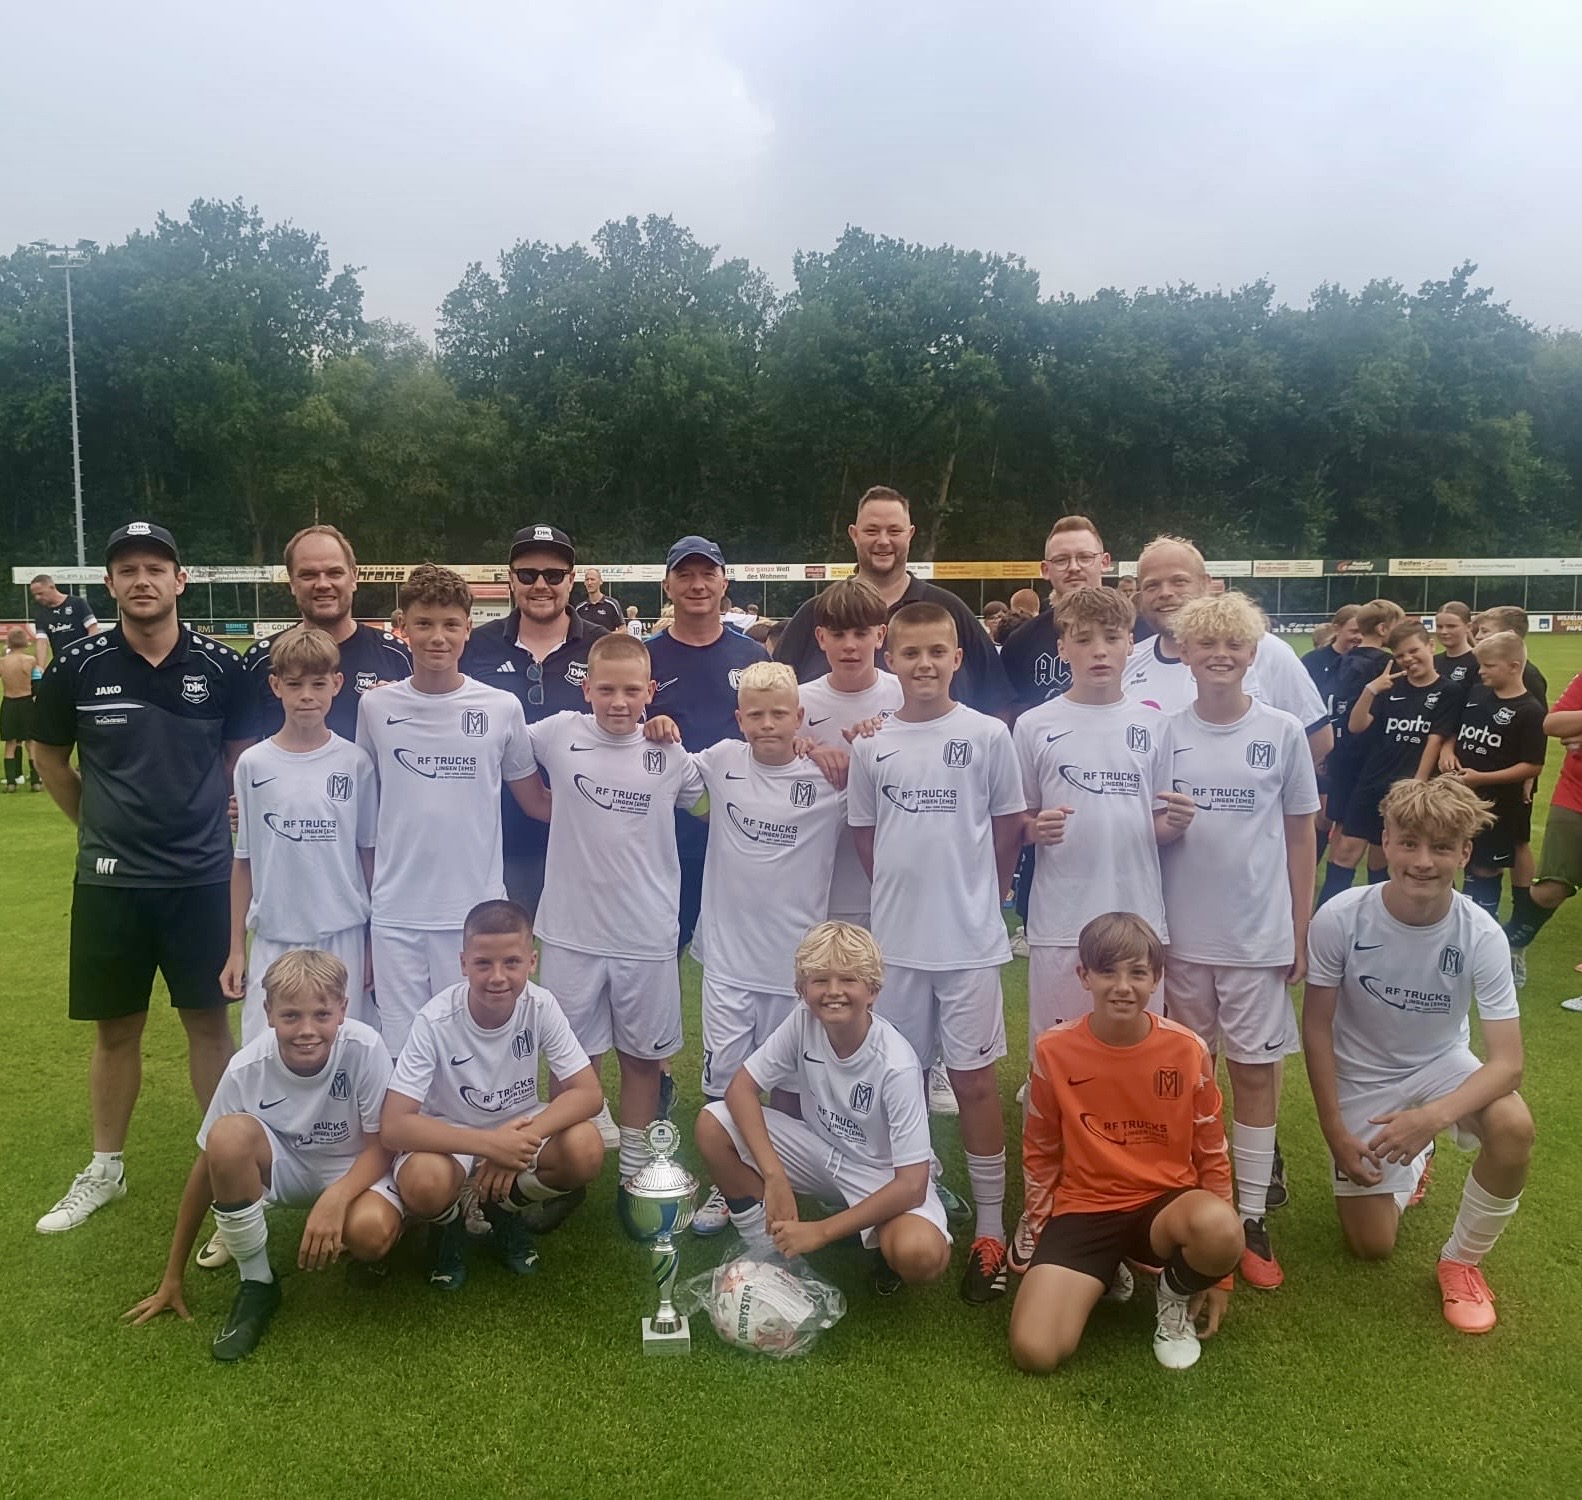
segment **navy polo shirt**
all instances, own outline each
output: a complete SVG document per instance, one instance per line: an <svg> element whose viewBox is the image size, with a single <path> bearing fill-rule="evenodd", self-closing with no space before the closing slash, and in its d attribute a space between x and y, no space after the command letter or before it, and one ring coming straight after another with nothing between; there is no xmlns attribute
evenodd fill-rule
<svg viewBox="0 0 1582 1500"><path fill-rule="evenodd" d="M683 644L667 631L647 640L656 695L649 709L649 716L667 715L677 722L685 749L695 753L723 740L742 738L735 718L740 673L746 666L770 659L763 646L745 636L723 627L718 640L702 647Z"/></svg>
<svg viewBox="0 0 1582 1500"><path fill-rule="evenodd" d="M36 631L48 640L52 656L57 655L68 646L91 636L89 626L96 623L96 618L87 600L79 596L68 596L57 606L34 605L33 620Z"/></svg>
<svg viewBox="0 0 1582 1500"><path fill-rule="evenodd" d="M77 748L83 784L76 879L80 884L172 888L228 882L233 854L227 810L230 786L223 759L224 744L246 739L250 705L241 659L232 649L182 626L175 648L156 666L128 647L119 626L74 644L52 659L36 688L33 737L46 745Z"/></svg>
<svg viewBox="0 0 1582 1500"><path fill-rule="evenodd" d="M361 695L381 681L406 680L412 673L410 649L390 632L359 623L350 637L338 645L343 683L325 719L332 732L352 742L356 740L358 705ZM269 684L270 651L277 636L258 640L241 660L248 677L252 714L249 737L261 740L280 732L284 723L284 707Z"/></svg>

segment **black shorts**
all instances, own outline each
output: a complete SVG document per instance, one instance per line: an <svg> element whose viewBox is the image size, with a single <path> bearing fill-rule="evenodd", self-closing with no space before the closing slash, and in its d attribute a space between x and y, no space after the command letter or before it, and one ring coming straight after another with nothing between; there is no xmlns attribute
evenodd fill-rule
<svg viewBox="0 0 1582 1500"><path fill-rule="evenodd" d="M1519 840L1512 822L1497 812L1496 821L1474 838L1469 868L1491 869L1498 873L1511 867L1517 844L1526 840Z"/></svg>
<svg viewBox="0 0 1582 1500"><path fill-rule="evenodd" d="M1342 819L1342 831L1346 836L1363 840L1370 845L1377 846L1382 843L1383 821L1379 806L1388 790L1388 785L1382 787L1374 784L1358 784L1352 793Z"/></svg>
<svg viewBox="0 0 1582 1500"><path fill-rule="evenodd" d="M0 700L0 739L9 742L29 739L32 732L32 697L6 697Z"/></svg>
<svg viewBox="0 0 1582 1500"><path fill-rule="evenodd" d="M1029 1266L1058 1265L1089 1275L1109 1286L1122 1260L1131 1259L1156 1265L1159 1258L1151 1243L1151 1226L1160 1212L1180 1195L1195 1189L1177 1188L1165 1192L1135 1209L1062 1214L1052 1217L1045 1226Z"/></svg>
<svg viewBox="0 0 1582 1500"><path fill-rule="evenodd" d="M183 1009L221 1008L228 1003L218 982L229 955L230 904L228 883L176 888L115 887L79 884L74 886L70 940L69 1014L75 1020L113 1020L147 1011L156 970L164 976L173 1006Z"/></svg>

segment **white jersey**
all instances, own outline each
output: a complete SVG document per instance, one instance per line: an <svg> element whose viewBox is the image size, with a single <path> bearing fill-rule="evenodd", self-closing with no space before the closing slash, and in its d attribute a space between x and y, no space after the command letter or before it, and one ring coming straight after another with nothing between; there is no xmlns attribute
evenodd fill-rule
<svg viewBox="0 0 1582 1500"><path fill-rule="evenodd" d="M848 819L853 827L874 827L872 930L888 963L935 972L1000 966L1010 959L995 857L992 818L1024 812L1026 806L1010 733L1001 722L958 703L942 718L920 723L892 717L877 736L853 744L848 786Z"/></svg>
<svg viewBox="0 0 1582 1500"><path fill-rule="evenodd" d="M528 727L532 759L547 772L554 793L543 891L534 928L543 940L581 953L643 959L675 959L679 934L680 868L674 817L676 807L692 808L702 797L703 781L683 747L649 742L639 731L622 737L602 730L591 715L565 710ZM610 857L619 857L622 875L619 883L611 882Z"/></svg>
<svg viewBox="0 0 1582 1500"><path fill-rule="evenodd" d="M423 693L405 679L368 693L359 701L357 743L373 757L380 789L375 880L372 895L372 921L383 926L428 930L460 929L473 905L504 897L500 800L502 782L522 779L533 771L522 708L512 695L467 678L458 688L443 694Z"/></svg>
<svg viewBox="0 0 1582 1500"><path fill-rule="evenodd" d="M389 1089L421 1104L421 1114L466 1128L485 1130L515 1118L537 1116L548 1104L539 1091L539 1061L543 1057L553 1078L565 1080L589 1066L589 1059L579 1044L552 993L529 982L518 999L508 1022L489 1030L475 1022L468 1006L469 984L463 980L436 995L418 1013L394 1069Z"/></svg>
<svg viewBox="0 0 1582 1500"><path fill-rule="evenodd" d="M247 929L275 942L314 947L319 939L368 922L369 896L357 850L374 847L378 809L378 782L368 753L333 733L326 745L309 752L286 751L269 739L251 746L239 758L234 779L238 818L235 856L249 862L253 893L246 920Z"/></svg>
<svg viewBox="0 0 1582 1500"><path fill-rule="evenodd" d="M1154 818L1157 795L1170 786L1169 724L1156 714L1129 702L1099 705L1078 703L1068 693L1025 712L1016 723L1014 739L1028 806L1042 810L1071 808L1061 844L1038 847L1026 926L1028 943L1039 946L1075 947L1085 923L1102 914L1128 910L1148 921L1164 941L1167 937Z"/></svg>
<svg viewBox="0 0 1582 1500"><path fill-rule="evenodd" d="M1306 732L1327 722L1328 706L1292 648L1279 636L1266 634L1260 638L1254 660L1244 678L1243 687L1249 696L1294 715ZM1161 655L1161 636L1139 642L1130 654L1121 680L1126 699L1173 716L1191 705L1197 698L1196 679L1182 660Z"/></svg>
<svg viewBox="0 0 1582 1500"><path fill-rule="evenodd" d="M1172 955L1198 963L1266 967L1290 965L1295 955L1284 818L1315 813L1319 807L1315 775L1303 726L1292 715L1254 700L1246 714L1233 724L1207 724L1191 706L1169 720L1173 790L1190 795L1197 810L1183 837L1159 851Z"/></svg>
<svg viewBox="0 0 1582 1500"><path fill-rule="evenodd" d="M342 1175L377 1135L385 1096L391 1077L391 1063L382 1038L369 1025L346 1019L333 1040L327 1062L315 1075L303 1076L290 1070L281 1059L276 1033L268 1028L232 1055L206 1111L197 1136L198 1148L205 1149L211 1127L223 1116L245 1114L255 1118L291 1152L315 1163L322 1178Z"/></svg>
<svg viewBox="0 0 1582 1500"><path fill-rule="evenodd" d="M850 1057L842 1059L836 1053L825 1030L806 1005L801 1003L748 1059L744 1067L763 1090L786 1089L801 1095L803 1120L831 1150L827 1165L832 1171L843 1159L892 1170L930 1160L931 1148L922 1072L916 1055L896 1028L875 1013L866 1039Z"/></svg>
<svg viewBox="0 0 1582 1500"><path fill-rule="evenodd" d="M802 732L819 744L846 749L843 731L872 718L888 719L901 707L903 696L898 679L893 674L880 671L872 687L852 693L836 690L828 674L800 686L799 697L804 713ZM831 918L868 912L871 905L871 883L857 855L850 829L843 830L837 849L828 910Z"/></svg>
<svg viewBox="0 0 1582 1500"><path fill-rule="evenodd" d="M708 843L700 914L692 947L709 977L759 993L794 994L794 951L808 930L826 918L837 842L846 829L846 793L836 790L810 761L800 758L783 767L760 766L746 743L727 739L692 757L709 795Z"/></svg>
<svg viewBox="0 0 1582 1500"><path fill-rule="evenodd" d="M1345 1084L1382 1083L1405 1077L1470 1042L1469 1011L1474 998L1482 1021L1516 1020L1519 1013L1507 940L1496 920L1457 892L1445 919L1429 927L1408 926L1392 917L1383 904L1384 883L1351 889L1331 899L1314 914L1308 937L1308 984L1338 989L1333 1031L1337 1075Z"/></svg>

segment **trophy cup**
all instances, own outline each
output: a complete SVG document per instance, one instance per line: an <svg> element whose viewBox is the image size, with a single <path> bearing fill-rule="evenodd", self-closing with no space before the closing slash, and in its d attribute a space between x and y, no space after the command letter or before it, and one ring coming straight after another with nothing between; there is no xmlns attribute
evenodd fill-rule
<svg viewBox="0 0 1582 1500"><path fill-rule="evenodd" d="M672 1301L679 1265L679 1253L672 1238L691 1224L698 1182L673 1156L679 1144L679 1133L671 1121L660 1119L646 1127L646 1144L651 1157L620 1193L621 1213L627 1229L634 1238L651 1246L652 1271L659 1293L659 1306L653 1317L640 1319L644 1354L685 1354L690 1352L690 1335L687 1316L678 1313Z"/></svg>

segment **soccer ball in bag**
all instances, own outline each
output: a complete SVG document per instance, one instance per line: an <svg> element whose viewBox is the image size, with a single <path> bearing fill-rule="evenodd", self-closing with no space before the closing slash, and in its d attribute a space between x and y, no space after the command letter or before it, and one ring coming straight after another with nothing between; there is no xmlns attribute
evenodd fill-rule
<svg viewBox="0 0 1582 1500"><path fill-rule="evenodd" d="M805 1329L815 1323L818 1309L790 1271L774 1264L744 1259L729 1264L718 1273L708 1311L716 1331L725 1342L743 1348L766 1353L783 1353L797 1344Z"/></svg>

